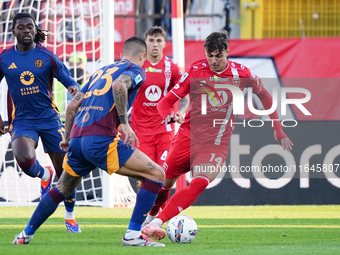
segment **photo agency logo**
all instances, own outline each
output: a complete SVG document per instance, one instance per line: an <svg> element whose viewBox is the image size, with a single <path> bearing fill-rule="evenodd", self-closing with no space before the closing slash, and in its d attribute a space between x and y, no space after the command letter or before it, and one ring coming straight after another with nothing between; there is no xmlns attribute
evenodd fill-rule
<svg viewBox="0 0 340 255"><path fill-rule="evenodd" d="M265 121L271 121L273 126L274 121L280 121L283 127L294 127L298 125L297 119L285 118L287 115L287 108L294 106L306 116L310 116L312 115L304 105L306 103L310 101L311 97L310 91L304 88L292 87L281 87L279 91L276 87L273 87L271 92L272 102L270 109L256 109L254 106L254 98L255 94L252 87L247 87L247 95L245 96L241 88L237 85L241 83L234 84L214 83L214 81L229 81L229 78L211 77L209 82L202 80L198 82L199 84L198 89L205 92L200 95L201 105L201 115L208 115L208 110L215 112L228 112L232 111L234 115L245 115L245 106L247 106L251 114L261 117L257 119L251 119L235 122L231 119L229 119L227 114L226 118L220 119L213 119L213 126L220 125L229 125L240 124L244 126L255 127L259 127L263 126ZM276 109L281 119L266 119L262 116L267 116L273 113ZM289 98L288 94L294 93L294 98Z"/></svg>

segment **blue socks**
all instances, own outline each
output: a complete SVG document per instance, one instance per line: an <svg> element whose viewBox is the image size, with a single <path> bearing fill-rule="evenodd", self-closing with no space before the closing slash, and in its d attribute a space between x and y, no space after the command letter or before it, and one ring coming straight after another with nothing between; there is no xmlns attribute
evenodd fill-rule
<svg viewBox="0 0 340 255"><path fill-rule="evenodd" d="M145 219L147 214L150 210L152 207L160 189L162 187L162 183L149 180L144 180L142 184L137 193L136 205L135 205L130 221L128 228L130 230L140 231L141 230L141 226Z"/></svg>
<svg viewBox="0 0 340 255"><path fill-rule="evenodd" d="M63 195L59 192L59 190L55 187L43 196L32 216L28 224L24 230L25 230L26 234L31 235L33 235L38 228L45 222L50 215L52 215L57 208L60 202L64 200L65 199Z"/></svg>
<svg viewBox="0 0 340 255"><path fill-rule="evenodd" d="M45 169L41 166L36 158L32 158L32 159L22 162L17 162L21 169L22 167L23 172L29 176L34 178L37 177L41 178L44 174Z"/></svg>
<svg viewBox="0 0 340 255"><path fill-rule="evenodd" d="M74 210L74 208L76 200L76 188L71 195L64 200L64 202L65 208L67 212L73 212Z"/></svg>

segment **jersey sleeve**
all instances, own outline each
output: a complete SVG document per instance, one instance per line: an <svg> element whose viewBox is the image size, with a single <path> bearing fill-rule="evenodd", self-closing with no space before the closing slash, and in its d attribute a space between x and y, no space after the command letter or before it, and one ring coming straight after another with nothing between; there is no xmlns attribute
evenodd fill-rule
<svg viewBox="0 0 340 255"><path fill-rule="evenodd" d="M136 98L139 87L145 82L146 76L146 75L143 69L135 65L133 67L128 69L121 74L129 75L131 77L132 81L132 85L130 89L128 91L128 96L127 109L129 110Z"/></svg>
<svg viewBox="0 0 340 255"><path fill-rule="evenodd" d="M170 91L157 105L157 109L159 113L162 117L165 117L172 113L173 113L174 109L173 108L173 104L187 95L190 91L190 80L188 72L184 73L179 81Z"/></svg>
<svg viewBox="0 0 340 255"><path fill-rule="evenodd" d="M80 89L80 85L72 78L68 69L61 60L54 55L55 54L50 54L51 59L52 57L53 76L57 79L67 88L71 86L75 86L79 88L77 89Z"/></svg>

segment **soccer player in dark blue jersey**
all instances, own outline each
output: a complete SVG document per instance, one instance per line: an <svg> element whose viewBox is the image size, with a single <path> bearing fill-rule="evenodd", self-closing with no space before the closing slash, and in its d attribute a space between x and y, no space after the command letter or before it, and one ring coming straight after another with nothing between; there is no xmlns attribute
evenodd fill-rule
<svg viewBox="0 0 340 255"><path fill-rule="evenodd" d="M91 76L88 82L72 100L67 108L64 140L60 143L60 147L67 151L63 165L64 171L56 186L43 197L24 230L14 238L13 244L28 244L32 239L35 232L40 226L56 209L59 203L69 196L81 181L82 177L98 167L110 174L114 173L139 179L142 183L137 193L136 204L132 214L128 228L122 240L123 246L156 246L163 247L165 244L154 242L141 233L141 226L153 204L164 179L164 174L161 168L143 153L134 147L134 143L139 143L136 135L129 125L127 113L136 96L138 88L145 80L145 73L141 67L146 59L146 43L138 37L130 37L124 44L121 60L98 70ZM125 135L124 141L120 139L119 128Z"/></svg>
<svg viewBox="0 0 340 255"><path fill-rule="evenodd" d="M8 49L5 49L0 55L0 81L4 76L7 81L11 104L8 107L13 109L9 114L9 131L11 135L13 153L19 165L23 172L32 177L37 177L41 178L41 193L42 197L50 189L53 176L53 171L51 167L45 167L41 166L36 158L35 150L40 137L44 146L44 150L50 157L57 175L59 178L63 170L62 165L65 154L58 146L64 135L64 128L60 119L59 112L52 99L52 90L53 78L57 78L68 90L71 94L75 95L79 90L79 84L73 80L68 69L54 54L44 47L40 45L45 39L46 34L37 26L34 17L27 13L18 13L13 19L12 33L17 38L17 44ZM65 201L65 223L69 232L80 232L80 229L74 217L75 191ZM4 134L4 123L0 116L0 132Z"/></svg>

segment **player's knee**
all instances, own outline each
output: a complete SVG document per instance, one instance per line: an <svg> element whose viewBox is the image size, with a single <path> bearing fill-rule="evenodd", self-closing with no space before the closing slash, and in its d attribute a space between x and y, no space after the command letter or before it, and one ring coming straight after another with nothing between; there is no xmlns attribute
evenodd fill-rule
<svg viewBox="0 0 340 255"><path fill-rule="evenodd" d="M163 171L159 165L153 173L153 175L155 179L155 181L160 182L162 182L163 184L165 177L165 175Z"/></svg>

